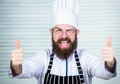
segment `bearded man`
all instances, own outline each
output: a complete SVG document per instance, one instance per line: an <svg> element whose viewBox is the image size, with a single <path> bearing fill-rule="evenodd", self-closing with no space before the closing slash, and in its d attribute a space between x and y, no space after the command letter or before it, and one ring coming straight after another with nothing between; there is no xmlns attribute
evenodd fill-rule
<svg viewBox="0 0 120 84"><path fill-rule="evenodd" d="M99 59L99 58L94 55L83 49L79 49L77 46L77 37L80 32L80 30L78 28L78 19L76 15L78 15L77 10L78 12L78 1L80 0L66 0L66 3L65 0L55 0L54 5L56 7L53 7L60 10L55 11L55 18L53 28L50 29L50 31L52 39L52 49L47 49L40 52L31 58L27 60L23 60L23 51L18 40L15 41L15 43L16 49L12 51L11 58L10 71L9 73L10 77L19 78L30 78L34 77L38 80L38 84L92 84L92 78L95 77L101 78L104 79L109 79L116 76L116 63L114 55L113 48L111 47L112 39L110 36L108 39L107 44L103 49L103 56L104 60ZM71 9L69 9L70 7L68 6L72 6ZM65 7L66 9L66 10L64 9Z"/></svg>

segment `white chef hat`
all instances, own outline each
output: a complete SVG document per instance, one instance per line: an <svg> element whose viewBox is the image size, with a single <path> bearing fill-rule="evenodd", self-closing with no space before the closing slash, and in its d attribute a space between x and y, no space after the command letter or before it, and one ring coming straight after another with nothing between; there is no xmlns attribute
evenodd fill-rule
<svg viewBox="0 0 120 84"><path fill-rule="evenodd" d="M57 25L58 24L67 24L71 25L76 28L78 28L79 23L78 25L79 21L79 0L54 0L53 7L53 13L52 11L53 15L52 13L53 17L53 21L52 24L53 22L52 27L53 27Z"/></svg>

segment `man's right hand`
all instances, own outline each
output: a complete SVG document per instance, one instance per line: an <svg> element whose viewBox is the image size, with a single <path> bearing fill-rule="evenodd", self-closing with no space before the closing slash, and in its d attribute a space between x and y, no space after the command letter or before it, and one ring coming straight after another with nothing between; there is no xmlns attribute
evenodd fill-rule
<svg viewBox="0 0 120 84"><path fill-rule="evenodd" d="M11 58L11 62L12 60L11 64L12 72L13 70L13 75L15 75L15 76L20 74L22 71L23 55L23 51L20 47L20 45L19 40L15 40L15 44L16 48L12 51Z"/></svg>

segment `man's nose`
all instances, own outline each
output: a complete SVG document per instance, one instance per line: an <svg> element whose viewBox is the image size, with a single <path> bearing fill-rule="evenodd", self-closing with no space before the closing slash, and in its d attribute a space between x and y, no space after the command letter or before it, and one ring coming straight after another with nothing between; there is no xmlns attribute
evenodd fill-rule
<svg viewBox="0 0 120 84"><path fill-rule="evenodd" d="M62 34L62 38L66 38L67 36L66 31L63 31Z"/></svg>

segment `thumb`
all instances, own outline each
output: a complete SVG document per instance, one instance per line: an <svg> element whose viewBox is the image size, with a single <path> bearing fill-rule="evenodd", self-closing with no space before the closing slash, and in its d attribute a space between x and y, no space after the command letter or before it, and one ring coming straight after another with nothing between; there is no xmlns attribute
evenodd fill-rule
<svg viewBox="0 0 120 84"><path fill-rule="evenodd" d="M15 46L17 49L20 48L20 43L18 39L16 39L15 42Z"/></svg>
<svg viewBox="0 0 120 84"><path fill-rule="evenodd" d="M110 47L111 47L112 41L112 36L110 36L107 41L107 45L105 46Z"/></svg>

